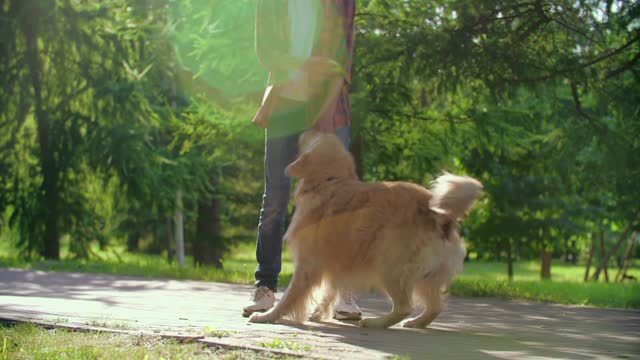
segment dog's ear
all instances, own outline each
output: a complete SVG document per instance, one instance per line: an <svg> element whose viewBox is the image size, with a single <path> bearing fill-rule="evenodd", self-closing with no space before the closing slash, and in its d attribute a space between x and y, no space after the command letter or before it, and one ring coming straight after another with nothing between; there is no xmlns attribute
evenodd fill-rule
<svg viewBox="0 0 640 360"><path fill-rule="evenodd" d="M337 164L334 169L336 171L336 175L340 177L345 177L349 179L357 179L358 175L356 171L356 163L352 156L349 152L345 152L344 156L340 156L339 158L335 160Z"/></svg>
<svg viewBox="0 0 640 360"><path fill-rule="evenodd" d="M303 178L307 172L308 165L310 154L306 152L300 156L293 162L287 166L285 170L285 174L289 177L298 178Z"/></svg>
<svg viewBox="0 0 640 360"><path fill-rule="evenodd" d="M313 129L311 129L302 133L299 138L298 142L300 151L306 151L313 141L314 141L322 134L318 131Z"/></svg>

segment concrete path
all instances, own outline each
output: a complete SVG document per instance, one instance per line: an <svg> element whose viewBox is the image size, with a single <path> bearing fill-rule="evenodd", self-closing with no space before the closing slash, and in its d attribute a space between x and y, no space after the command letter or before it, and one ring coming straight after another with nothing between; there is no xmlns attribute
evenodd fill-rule
<svg viewBox="0 0 640 360"><path fill-rule="evenodd" d="M384 330L362 329L349 322L332 322L320 324L288 325L249 324L240 314L251 290L249 286L195 281L184 281L90 274L33 271L12 269L0 269L0 319L28 321L74 327L107 329L138 334L143 333L192 337L215 345L280 351L299 354L307 358L350 359L373 359L401 356L417 359L540 359L554 358L581 359L640 359L640 311L615 310L472 298L451 298L447 308L427 330L412 330L395 327ZM358 298L367 316L387 311L391 306L384 296L370 295Z"/></svg>

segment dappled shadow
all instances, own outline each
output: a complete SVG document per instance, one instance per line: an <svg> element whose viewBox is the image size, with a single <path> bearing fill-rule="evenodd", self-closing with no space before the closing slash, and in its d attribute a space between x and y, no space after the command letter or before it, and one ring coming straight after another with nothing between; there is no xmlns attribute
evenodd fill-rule
<svg viewBox="0 0 640 360"><path fill-rule="evenodd" d="M556 358L589 359L606 357L631 358L640 355L640 337L637 331L640 327L640 311L635 311L576 307L509 301L497 301L493 299L466 299L452 298L445 312L430 326L425 330L407 329L396 326L385 330L358 328L356 322L327 322L298 325L285 322L281 324L301 330L312 330L315 336L325 337L346 344L398 355L407 355L413 358L506 358ZM358 302L365 312L365 316L375 316L390 310L390 303L380 296L369 295L360 298Z"/></svg>
<svg viewBox="0 0 640 360"><path fill-rule="evenodd" d="M97 301L114 306L120 303L129 303L136 298L135 292L144 292L148 294L159 296L169 296L181 294L185 291L214 294L221 287L230 292L241 292L246 295L246 290L239 289L237 285L225 284L217 284L213 286L208 282L137 277L129 276L60 272L33 271L16 269L0 269L0 295L59 298Z"/></svg>
<svg viewBox="0 0 640 360"><path fill-rule="evenodd" d="M561 349L555 349L546 345L527 344L523 339L516 336L505 334L481 334L469 332L462 330L445 330L437 328L432 328L424 330L416 330L395 328L385 329L362 329L354 326L348 327L341 327L331 326L320 330L324 336L330 336L340 342L401 356L406 355L413 359L430 358L442 359L451 358L470 358L474 359L493 358L500 354L557 358L591 358L589 357L575 357L576 351L585 349L567 346ZM515 358L513 355L507 358Z"/></svg>

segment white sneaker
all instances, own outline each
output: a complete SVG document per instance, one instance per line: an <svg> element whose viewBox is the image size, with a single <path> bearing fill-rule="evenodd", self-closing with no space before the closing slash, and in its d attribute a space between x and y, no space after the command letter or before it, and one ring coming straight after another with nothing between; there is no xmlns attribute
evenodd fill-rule
<svg viewBox="0 0 640 360"><path fill-rule="evenodd" d="M253 291L251 295L252 299L250 303L246 305L243 309L243 317L249 317L252 313L257 312L264 312L268 310L274 306L275 300L275 296L274 292L265 286L260 286Z"/></svg>
<svg viewBox="0 0 640 360"><path fill-rule="evenodd" d="M356 303L353 294L349 292L345 292L344 294L339 294L338 297L334 312L334 318L338 320L360 320L362 316L361 310Z"/></svg>

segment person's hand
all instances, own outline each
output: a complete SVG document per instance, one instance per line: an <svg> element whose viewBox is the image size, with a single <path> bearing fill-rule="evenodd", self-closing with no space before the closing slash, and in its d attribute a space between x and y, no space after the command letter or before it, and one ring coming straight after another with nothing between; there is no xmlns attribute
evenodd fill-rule
<svg viewBox="0 0 640 360"><path fill-rule="evenodd" d="M303 66L303 70L310 74L314 77L321 78L325 78L325 79L342 75L344 71L341 65L336 61L332 59L326 57L316 56L312 56L305 62Z"/></svg>

